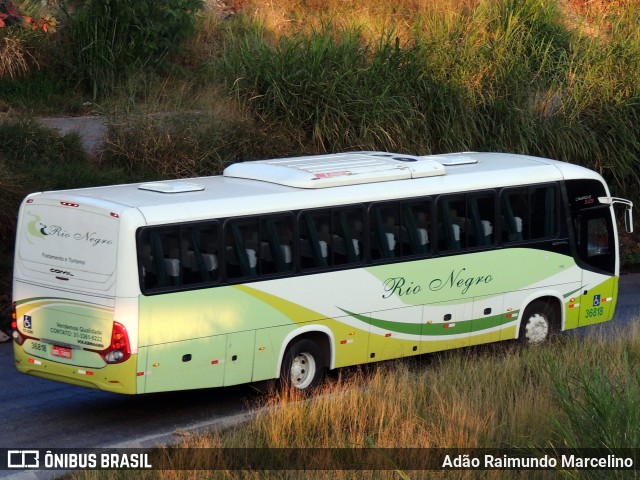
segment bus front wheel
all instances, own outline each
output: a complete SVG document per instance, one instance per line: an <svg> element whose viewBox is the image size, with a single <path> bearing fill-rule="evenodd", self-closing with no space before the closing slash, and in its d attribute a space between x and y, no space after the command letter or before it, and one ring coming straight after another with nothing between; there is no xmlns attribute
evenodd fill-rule
<svg viewBox="0 0 640 480"><path fill-rule="evenodd" d="M538 300L533 302L525 309L520 328L519 338L521 342L527 345L537 345L546 341L550 336L555 325L556 319L556 312L550 301Z"/></svg>
<svg viewBox="0 0 640 480"><path fill-rule="evenodd" d="M322 352L319 346L314 342L308 339L303 339L294 343L288 348L283 360L281 374L281 380L285 387L291 386L300 391L307 391L318 385L322 381L326 367Z"/></svg>

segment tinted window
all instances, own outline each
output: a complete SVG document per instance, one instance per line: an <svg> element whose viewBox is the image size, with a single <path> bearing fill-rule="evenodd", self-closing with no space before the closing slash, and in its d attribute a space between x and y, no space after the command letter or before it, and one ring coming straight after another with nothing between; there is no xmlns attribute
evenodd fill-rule
<svg viewBox="0 0 640 480"><path fill-rule="evenodd" d="M142 286L146 290L150 290L210 283L216 281L219 275L218 263L219 257L218 246L219 228L217 223L151 228L143 229L140 235L138 245L138 252Z"/></svg>
<svg viewBox="0 0 640 480"><path fill-rule="evenodd" d="M431 199L402 202L389 202L373 204L369 211L370 239L370 255L372 260L383 260L425 254L430 251L432 239L431 224Z"/></svg>
<svg viewBox="0 0 640 480"><path fill-rule="evenodd" d="M446 195L438 198L438 243L440 251L456 251L461 249L488 246L494 244L495 208L495 197L493 192L482 192L464 195Z"/></svg>
<svg viewBox="0 0 640 480"><path fill-rule="evenodd" d="M503 190L501 194L501 236L504 243L528 240L538 240L557 236L559 229L559 198L557 186L553 185L516 188Z"/></svg>
<svg viewBox="0 0 640 480"><path fill-rule="evenodd" d="M299 246L300 264L302 269L336 266L360 262L362 258L364 229L363 208L359 206L327 210L305 211L299 216Z"/></svg>
<svg viewBox="0 0 640 480"><path fill-rule="evenodd" d="M287 272L293 270L293 255L292 248L293 224L292 215L288 214L259 217L252 217L228 220L225 224L225 261L226 275L228 279L234 279Z"/></svg>

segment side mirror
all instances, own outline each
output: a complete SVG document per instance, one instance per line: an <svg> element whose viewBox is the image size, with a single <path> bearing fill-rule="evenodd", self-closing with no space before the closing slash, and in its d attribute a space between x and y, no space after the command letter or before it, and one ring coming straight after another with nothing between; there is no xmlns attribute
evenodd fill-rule
<svg viewBox="0 0 640 480"><path fill-rule="evenodd" d="M625 228L628 233L633 233L634 229L633 221L633 217L632 212L634 211L630 208L626 208L624 214Z"/></svg>

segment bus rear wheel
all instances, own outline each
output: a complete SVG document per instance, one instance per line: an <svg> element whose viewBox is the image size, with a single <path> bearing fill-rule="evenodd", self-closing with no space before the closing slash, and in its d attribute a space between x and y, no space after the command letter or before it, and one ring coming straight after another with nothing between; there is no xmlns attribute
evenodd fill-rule
<svg viewBox="0 0 640 480"><path fill-rule="evenodd" d="M548 340L554 329L556 324L556 311L550 301L538 300L531 303L525 310L520 327L519 338L522 343L526 345L536 345L541 344Z"/></svg>
<svg viewBox="0 0 640 480"><path fill-rule="evenodd" d="M303 339L294 343L288 348L283 360L281 372L281 381L284 387L292 387L300 391L308 391L312 389L320 383L324 377L326 366L321 349L315 342L307 339Z"/></svg>

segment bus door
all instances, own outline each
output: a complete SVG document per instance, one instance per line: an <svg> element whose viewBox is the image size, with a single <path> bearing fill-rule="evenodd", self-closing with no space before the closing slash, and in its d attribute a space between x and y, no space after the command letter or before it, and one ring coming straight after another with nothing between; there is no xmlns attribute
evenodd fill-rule
<svg viewBox="0 0 640 480"><path fill-rule="evenodd" d="M582 267L582 288L580 292L580 317L577 326L583 326L610 320L613 314L613 301L616 297L617 291L616 262L616 249L611 210L611 206L598 206L573 212L573 222L579 267Z"/></svg>

